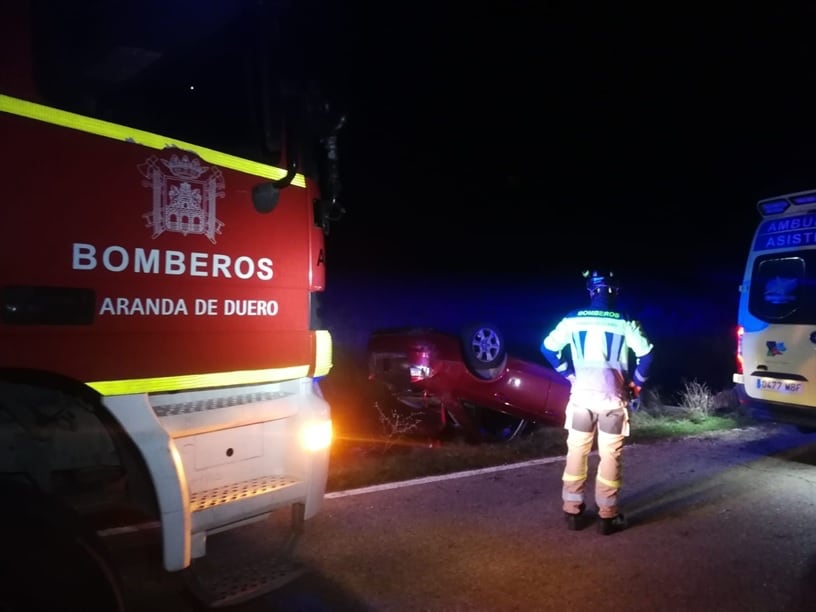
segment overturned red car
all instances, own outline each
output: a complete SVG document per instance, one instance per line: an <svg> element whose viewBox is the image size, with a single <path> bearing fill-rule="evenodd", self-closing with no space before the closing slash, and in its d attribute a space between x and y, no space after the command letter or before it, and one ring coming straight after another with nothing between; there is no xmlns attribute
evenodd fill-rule
<svg viewBox="0 0 816 612"><path fill-rule="evenodd" d="M549 367L508 355L503 335L494 325L477 324L466 327L459 335L426 328L414 328L379 330L371 334L368 345L369 379L378 389L378 402L396 402L398 407L414 415L424 432L428 430L442 437L458 430L472 442L495 442L511 440L536 425L562 425L570 388L569 383Z"/></svg>

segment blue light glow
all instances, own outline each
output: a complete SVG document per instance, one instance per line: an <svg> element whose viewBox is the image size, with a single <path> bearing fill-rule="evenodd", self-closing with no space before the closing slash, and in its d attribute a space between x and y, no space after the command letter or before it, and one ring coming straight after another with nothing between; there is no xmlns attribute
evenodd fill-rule
<svg viewBox="0 0 816 612"><path fill-rule="evenodd" d="M758 203L759 211L763 216L782 213L789 207L788 201L784 199L779 199L777 200L766 201Z"/></svg>
<svg viewBox="0 0 816 612"><path fill-rule="evenodd" d="M792 198L793 203L798 205L805 204L810 204L816 202L816 192L810 192L812 193L805 194Z"/></svg>

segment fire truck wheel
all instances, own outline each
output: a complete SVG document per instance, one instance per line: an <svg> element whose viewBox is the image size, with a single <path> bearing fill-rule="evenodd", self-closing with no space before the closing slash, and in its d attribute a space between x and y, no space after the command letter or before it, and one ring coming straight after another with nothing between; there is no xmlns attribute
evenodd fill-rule
<svg viewBox="0 0 816 612"><path fill-rule="evenodd" d="M12 612L32 612L36 610L71 610L124 612L126 608L119 579L100 539L94 532L84 529L71 511L60 504L58 500L35 494L26 489L14 486L12 491L0 486L0 495L3 501L0 511L0 568L0 610Z"/></svg>
<svg viewBox="0 0 816 612"><path fill-rule="evenodd" d="M487 380L493 379L499 376L503 370L506 363L507 355L504 336L495 325L484 323L467 326L462 332L460 337L464 362L467 367L476 377Z"/></svg>

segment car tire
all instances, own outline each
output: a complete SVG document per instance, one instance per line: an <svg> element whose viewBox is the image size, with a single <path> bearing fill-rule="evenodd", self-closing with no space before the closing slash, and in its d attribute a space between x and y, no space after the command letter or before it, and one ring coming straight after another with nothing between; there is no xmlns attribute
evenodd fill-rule
<svg viewBox="0 0 816 612"><path fill-rule="evenodd" d="M461 346L464 362L469 371L477 377L486 380L490 380L499 376L506 365L507 355L505 340L503 335L496 326L490 324L474 324L464 328L460 336Z"/></svg>

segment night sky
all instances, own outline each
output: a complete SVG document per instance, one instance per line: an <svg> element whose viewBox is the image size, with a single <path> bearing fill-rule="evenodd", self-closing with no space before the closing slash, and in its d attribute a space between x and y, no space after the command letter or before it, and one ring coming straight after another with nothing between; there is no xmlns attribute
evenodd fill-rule
<svg viewBox="0 0 816 612"><path fill-rule="evenodd" d="M333 3L321 41L332 43L323 70L350 119L341 139L346 217L334 226L328 241L332 267L338 271L382 270L391 273L478 275L486 272L527 273L556 277L593 265L623 268L634 274L694 274L699 266L740 269L758 217L754 203L759 198L816 186L812 94L816 56L812 34L816 10L776 2L761 10L746 8L696 10L685 4L648 9L641 3L478 2L419 2L391 3Z"/></svg>
<svg viewBox="0 0 816 612"><path fill-rule="evenodd" d="M514 350L535 359L541 335L565 310L586 303L580 271L588 267L613 268L623 280L623 305L641 319L660 350L657 368L673 383L698 377L726 387L733 372L737 291L757 217L757 199L816 187L816 114L813 110L816 7L780 2L699 9L690 4L577 2L439 2L333 3L318 38L332 49L323 65L325 80L349 116L340 140L346 216L333 226L327 240L330 325L338 343L363 343L372 327L424 324L449 328L484 315L504 326Z"/></svg>

